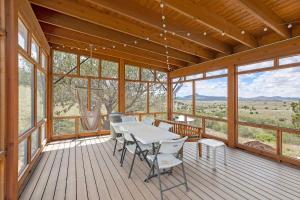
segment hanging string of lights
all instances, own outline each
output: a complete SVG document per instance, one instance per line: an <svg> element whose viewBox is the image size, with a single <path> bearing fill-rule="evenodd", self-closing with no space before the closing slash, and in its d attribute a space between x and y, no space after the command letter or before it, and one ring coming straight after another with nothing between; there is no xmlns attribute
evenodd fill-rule
<svg viewBox="0 0 300 200"><path fill-rule="evenodd" d="M170 61L168 41L168 33L172 34L174 36L177 34L182 36L186 35L185 36L189 37L193 34L203 34L204 37L208 35L209 33L205 31L199 32L191 32L179 30L173 31L171 32L168 30L167 21L165 10L166 7L163 0L161 0L159 4L159 6L161 10L161 28L162 32L159 33L159 35L162 39L165 50L165 53L166 63L170 72L172 69L172 67L169 61ZM142 41L146 40L149 41L153 37L157 36L157 32L156 34L150 35L148 37L136 39L133 41L129 41L125 43L119 42L119 46L124 48L128 46L137 46L141 40ZM96 51L99 49L105 50L108 49L115 49L119 47L117 45L107 46L102 46L91 44L90 43L89 47ZM293 22L289 22L281 24L279 25L285 26L289 29L291 29L295 23L300 23L300 21L291 21ZM69 46L70 49L73 49L89 51L91 49L87 48L81 48ZM260 29L265 32L269 30L267 26L263 26L262 28L256 27L258 28L251 30L254 31ZM223 38L226 34L227 33L225 31L220 31L220 34ZM64 48L67 46L63 45L56 45L55 49L56 48L59 49L60 47ZM241 33L243 36L247 32L243 29L241 29ZM243 16L242 11L241 12L241 16Z"/></svg>

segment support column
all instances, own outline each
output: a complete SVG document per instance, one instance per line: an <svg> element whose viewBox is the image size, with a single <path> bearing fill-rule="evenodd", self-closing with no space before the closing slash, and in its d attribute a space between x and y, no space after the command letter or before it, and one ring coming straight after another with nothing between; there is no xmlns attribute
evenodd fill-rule
<svg viewBox="0 0 300 200"><path fill-rule="evenodd" d="M167 116L168 120L172 120L173 119L172 115L173 109L172 97L173 93L173 88L172 81L169 75L171 74L168 71L167 89Z"/></svg>
<svg viewBox="0 0 300 200"><path fill-rule="evenodd" d="M118 103L119 107L119 112L124 113L125 113L125 100L126 96L125 95L125 61L122 59L120 59L119 66L119 100L118 98L119 104Z"/></svg>
<svg viewBox="0 0 300 200"><path fill-rule="evenodd" d="M228 106L227 110L228 114L228 146L231 147L235 147L237 143L237 128L236 124L237 102L237 88L236 73L235 66L231 65L233 66L229 66L228 71Z"/></svg>
<svg viewBox="0 0 300 200"><path fill-rule="evenodd" d="M17 54L18 45L17 43L18 39L17 35L18 29L18 7L17 0L5 0L5 14L6 34L5 53L6 81L6 100L7 104L6 117L6 137L7 141L6 146L7 150L6 169L6 178L5 199L10 200L16 200L18 195L18 129L18 52Z"/></svg>

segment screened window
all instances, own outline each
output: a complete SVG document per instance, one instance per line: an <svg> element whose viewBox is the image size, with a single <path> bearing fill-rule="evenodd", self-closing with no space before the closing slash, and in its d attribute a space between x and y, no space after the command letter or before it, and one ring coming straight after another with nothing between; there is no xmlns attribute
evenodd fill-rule
<svg viewBox="0 0 300 200"><path fill-rule="evenodd" d="M126 82L125 89L125 93L126 99L125 97L126 111L128 113L132 112L133 113L142 113L147 112L147 85L146 83Z"/></svg>
<svg viewBox="0 0 300 200"><path fill-rule="evenodd" d="M125 65L125 79L130 80L139 80L139 67L134 66L130 65Z"/></svg>
<svg viewBox="0 0 300 200"><path fill-rule="evenodd" d="M166 72L156 71L156 79L161 82L167 82L167 73Z"/></svg>
<svg viewBox="0 0 300 200"><path fill-rule="evenodd" d="M37 62L39 62L39 47L36 41L32 38L31 45L31 57Z"/></svg>
<svg viewBox="0 0 300 200"><path fill-rule="evenodd" d="M47 69L47 62L48 64L47 59L47 57L44 53L40 54L42 55L41 58L41 64L42 68Z"/></svg>
<svg viewBox="0 0 300 200"><path fill-rule="evenodd" d="M20 175L22 173L26 166L28 161L27 160L27 139L24 139L23 141L19 143L18 148L18 174Z"/></svg>
<svg viewBox="0 0 300 200"><path fill-rule="evenodd" d="M297 55L293 56L282 58L279 59L279 65L283 65L295 63L299 63L300 61L300 55Z"/></svg>
<svg viewBox="0 0 300 200"><path fill-rule="evenodd" d="M39 147L39 140L38 129L37 129L32 133L31 138L31 157L33 158L37 151Z"/></svg>
<svg viewBox="0 0 300 200"><path fill-rule="evenodd" d="M19 18L18 23L18 43L20 47L26 51L27 51L28 35L28 31L22 21Z"/></svg>
<svg viewBox="0 0 300 200"><path fill-rule="evenodd" d="M166 84L154 83L155 84L151 84L149 90L149 96L150 100L149 105L150 112L167 112L167 86Z"/></svg>
<svg viewBox="0 0 300 200"><path fill-rule="evenodd" d="M274 60L271 60L267 61L251 64L246 65L238 66L238 72L246 71L251 70L266 68L269 68L274 66Z"/></svg>
<svg viewBox="0 0 300 200"><path fill-rule="evenodd" d="M75 67L76 67L77 63L77 55L69 53L58 51L54 51L53 56L53 72L56 73L60 74L64 74L68 72ZM72 74L76 74L77 69L76 71L76 69L69 73Z"/></svg>
<svg viewBox="0 0 300 200"><path fill-rule="evenodd" d="M222 118L227 118L227 77L218 78L203 80L196 81L195 84L196 91L195 92L195 101L196 99L195 106L196 106L195 110L196 114L207 116Z"/></svg>
<svg viewBox="0 0 300 200"><path fill-rule="evenodd" d="M206 73L207 78L208 77L213 76L225 75L229 72L228 71L227 69L221 69L223 70L218 70L207 72Z"/></svg>
<svg viewBox="0 0 300 200"><path fill-rule="evenodd" d="M38 70L37 71L37 120L39 121L44 119L45 117L46 119L46 78L44 73Z"/></svg>
<svg viewBox="0 0 300 200"><path fill-rule="evenodd" d="M66 77L54 85L53 86L53 108L54 106L53 112L54 116L78 116L80 115L79 108L79 102L80 100L82 106L86 108L88 103L87 104L88 98L87 99L88 92L88 88L87 90L88 83L87 79L77 78L70 78ZM54 76L54 81L56 81L61 76Z"/></svg>
<svg viewBox="0 0 300 200"><path fill-rule="evenodd" d="M143 68L141 68L141 80L144 81L154 81L154 70Z"/></svg>
<svg viewBox="0 0 300 200"><path fill-rule="evenodd" d="M192 114L192 110L193 110L192 106L193 92L192 82L180 82L178 83L174 83L173 86L173 112L184 113Z"/></svg>
<svg viewBox="0 0 300 200"><path fill-rule="evenodd" d="M191 80L203 78L203 74L196 74L194 75L186 76L186 80Z"/></svg>
<svg viewBox="0 0 300 200"><path fill-rule="evenodd" d="M242 74L238 76L238 113L240 121L250 122L260 124L265 124L289 128L300 128L300 120L298 116L300 108L300 67L293 68L289 68L271 71L253 73L249 74Z"/></svg>
<svg viewBox="0 0 300 200"><path fill-rule="evenodd" d="M18 62L19 68L19 135L20 135L33 126L34 104L33 102L34 98L33 99L34 93L34 68L33 64L32 64L20 55L19 56L19 64Z"/></svg>
<svg viewBox="0 0 300 200"><path fill-rule="evenodd" d="M53 134L56 135L75 134L75 119L54 119L53 122Z"/></svg>
<svg viewBox="0 0 300 200"><path fill-rule="evenodd" d="M88 60L86 56L80 56L80 63L83 63L80 66L80 75L85 76L98 76L99 66L99 59L93 58L88 58ZM86 62L83 62L84 61Z"/></svg>
<svg viewBox="0 0 300 200"><path fill-rule="evenodd" d="M91 81L91 103L92 109L93 109L100 106L101 108L101 114L106 115L118 110L118 95L115 94L118 94L118 81L114 80L95 80L97 79Z"/></svg>
<svg viewBox="0 0 300 200"><path fill-rule="evenodd" d="M46 127L44 123L41 127L41 143L44 145L46 142Z"/></svg>
<svg viewBox="0 0 300 200"><path fill-rule="evenodd" d="M105 60L101 60L101 74L103 78L118 78L118 69L119 67L117 62L114 62Z"/></svg>

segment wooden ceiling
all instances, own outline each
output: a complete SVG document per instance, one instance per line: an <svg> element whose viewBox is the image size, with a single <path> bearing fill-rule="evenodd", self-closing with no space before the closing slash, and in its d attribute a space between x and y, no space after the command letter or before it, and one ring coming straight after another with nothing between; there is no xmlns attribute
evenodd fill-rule
<svg viewBox="0 0 300 200"><path fill-rule="evenodd" d="M159 35L163 32L161 15L160 0L50 0L30 0L34 11L50 44L86 48L92 43L100 53L124 58L129 57L145 63L167 68L165 44L168 46L168 62L176 69L196 64L242 51L294 37L300 35L300 0L163 0L164 6L164 14L168 32L166 41ZM293 26L288 28L289 23Z"/></svg>

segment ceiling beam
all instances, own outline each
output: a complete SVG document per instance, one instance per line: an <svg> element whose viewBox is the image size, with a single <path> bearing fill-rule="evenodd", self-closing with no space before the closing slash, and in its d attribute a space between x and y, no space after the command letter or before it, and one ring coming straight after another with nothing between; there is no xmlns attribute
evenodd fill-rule
<svg viewBox="0 0 300 200"><path fill-rule="evenodd" d="M44 8L38 6L32 5L34 11L39 21L76 31L81 33L86 34L100 38L110 40L110 41L120 43L121 45L126 44L129 46L133 46L137 48L165 56L165 47L161 45L146 40L142 40L136 37L107 28L85 21L66 15ZM169 56L175 59L178 59L185 62L192 63L196 64L202 61L199 57L182 52L171 48L167 51L169 52ZM138 41L138 43L134 45L134 41Z"/></svg>
<svg viewBox="0 0 300 200"><path fill-rule="evenodd" d="M163 68L167 68L168 67L165 63L157 61L156 61L142 57L137 56L122 52L110 49L106 49L104 50L100 48L101 49L94 50L93 53L94 54L104 55L113 57L117 58L121 58L123 59L141 63L145 64L145 66L149 65ZM49 43L55 44L60 46L59 50L64 51L64 49L78 48L81 50L85 50L86 48L86 53L89 54L90 50L90 44L62 37L51 35L46 34L46 37ZM54 48L55 49L53 45L52 48Z"/></svg>
<svg viewBox="0 0 300 200"><path fill-rule="evenodd" d="M235 2L241 6L258 19L284 38L288 38L290 35L289 31L283 20L276 14L270 9L260 0L234 0Z"/></svg>
<svg viewBox="0 0 300 200"><path fill-rule="evenodd" d="M235 25L209 10L205 7L194 1L188 0L164 0L164 3L169 7L195 20L199 23L211 28L212 29L219 32L223 32L229 37L247 46L252 48L257 47L257 42L253 36L246 32L245 34L241 34L242 29L241 29Z"/></svg>
<svg viewBox="0 0 300 200"><path fill-rule="evenodd" d="M131 1L127 1L125 5L123 0L83 0L83 2L91 3L91 5L104 7L109 10L111 10L125 16L163 31L161 24L162 20L161 17L161 13L147 8L138 4L138 3ZM175 32L179 36L183 38L191 41L211 49L227 55L232 53L231 47L220 41L212 38L208 36L203 36L198 30L185 26L185 24L181 24L169 18L167 20L167 29L171 32ZM186 36L187 32L193 33L189 36Z"/></svg>
<svg viewBox="0 0 300 200"><path fill-rule="evenodd" d="M160 37L159 32L151 27L132 22L132 21L115 16L110 13L103 11L81 4L76 1L72 0L29 0L34 4L54 10L58 12L78 18L86 21L112 29L144 39L149 37L151 41L160 44L164 45L166 44L170 47L190 54L195 55L208 60L215 57L214 53L205 49L199 45L196 45L192 42L183 39L179 37L173 36L170 33L167 41L164 41L163 37Z"/></svg>
<svg viewBox="0 0 300 200"><path fill-rule="evenodd" d="M118 43L88 35L87 34L83 34L78 32L48 24L41 22L40 24L45 34L57 36L67 38L78 41L80 41L91 44L95 45L94 48L107 48L122 52L128 53L134 55L166 63L166 57L163 55L157 54L130 46L125 47L121 45ZM169 62L172 66L173 65L180 67L184 67L187 66L187 63L182 61L177 60L172 58L169 58ZM112 48L113 45L116 48Z"/></svg>

